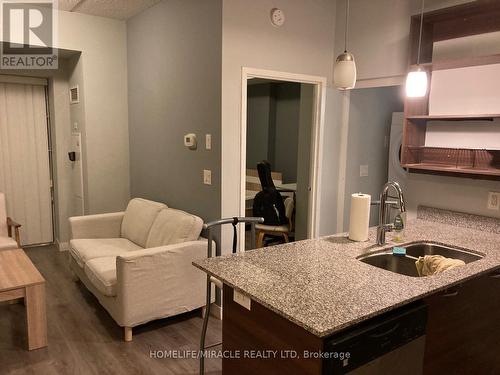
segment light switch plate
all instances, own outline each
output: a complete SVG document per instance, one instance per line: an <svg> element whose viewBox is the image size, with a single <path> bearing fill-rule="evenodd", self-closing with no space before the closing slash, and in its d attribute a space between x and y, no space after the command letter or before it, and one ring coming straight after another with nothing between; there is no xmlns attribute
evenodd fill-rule
<svg viewBox="0 0 500 375"><path fill-rule="evenodd" d="M242 306L248 310L251 310L251 298L235 290L233 290L233 298L234 302L235 302Z"/></svg>
<svg viewBox="0 0 500 375"><path fill-rule="evenodd" d="M488 201L487 208L491 210L500 210L500 192L489 192L488 197Z"/></svg>
<svg viewBox="0 0 500 375"><path fill-rule="evenodd" d="M368 170L369 172L369 166L367 165L360 165L360 177L365 177L369 175Z"/></svg>
<svg viewBox="0 0 500 375"><path fill-rule="evenodd" d="M212 146L212 143L211 134L206 134L206 150L211 150Z"/></svg>
<svg viewBox="0 0 500 375"><path fill-rule="evenodd" d="M203 170L203 180L204 184L209 185L211 185L211 170L205 170L207 169Z"/></svg>

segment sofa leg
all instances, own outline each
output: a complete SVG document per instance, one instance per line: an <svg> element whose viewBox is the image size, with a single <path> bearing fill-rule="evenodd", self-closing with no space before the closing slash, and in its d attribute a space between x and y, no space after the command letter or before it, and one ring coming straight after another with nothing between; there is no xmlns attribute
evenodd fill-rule
<svg viewBox="0 0 500 375"><path fill-rule="evenodd" d="M131 342L132 340L133 334L132 327L124 327L124 341L127 342Z"/></svg>

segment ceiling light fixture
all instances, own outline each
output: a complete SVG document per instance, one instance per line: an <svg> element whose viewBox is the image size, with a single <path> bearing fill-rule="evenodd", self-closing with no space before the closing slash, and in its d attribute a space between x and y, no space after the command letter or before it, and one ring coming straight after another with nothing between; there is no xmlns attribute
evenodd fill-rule
<svg viewBox="0 0 500 375"><path fill-rule="evenodd" d="M417 58L417 63L415 69L409 72L407 76L406 83L406 91L407 97L417 98L418 97L423 97L427 94L428 81L427 72L419 66L420 60L421 46L423 25L424 7L424 0L422 0L422 5L420 19L420 27L418 47Z"/></svg>
<svg viewBox="0 0 500 375"><path fill-rule="evenodd" d="M345 36L345 48L343 53L338 56L335 62L334 69L334 85L337 89L342 90L348 90L354 88L356 81L356 66L353 54L347 51L348 29L349 7L349 0L347 0L346 3Z"/></svg>

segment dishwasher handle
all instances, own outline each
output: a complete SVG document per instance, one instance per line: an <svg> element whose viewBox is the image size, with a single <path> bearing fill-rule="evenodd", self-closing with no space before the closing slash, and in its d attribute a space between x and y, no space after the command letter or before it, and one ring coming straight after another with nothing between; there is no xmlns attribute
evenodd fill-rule
<svg viewBox="0 0 500 375"><path fill-rule="evenodd" d="M392 327L380 333L373 333L369 335L370 337L374 338L378 338L390 335L391 334L397 330L400 326L400 323L396 322Z"/></svg>

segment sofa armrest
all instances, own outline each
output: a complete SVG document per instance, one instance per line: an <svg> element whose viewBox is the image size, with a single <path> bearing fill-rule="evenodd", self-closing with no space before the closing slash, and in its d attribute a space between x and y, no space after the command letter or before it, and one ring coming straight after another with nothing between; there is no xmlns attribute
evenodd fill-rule
<svg viewBox="0 0 500 375"><path fill-rule="evenodd" d="M20 237L20 231L19 229L22 225L16 222L11 218L7 216L8 236L14 238L18 244L19 248L21 248ZM14 233L12 233L12 229L14 229Z"/></svg>
<svg viewBox="0 0 500 375"><path fill-rule="evenodd" d="M205 305L206 293L206 274L192 265L192 261L207 257L207 239L200 240L153 248L128 252L117 257L117 296L120 301L123 314L123 321L125 326L134 326L147 321L190 311Z"/></svg>
<svg viewBox="0 0 500 375"><path fill-rule="evenodd" d="M121 226L124 215L124 212L118 212L116 213L112 213L92 215L73 217L69 218L71 233L71 239L109 238L119 238L121 233Z"/></svg>

